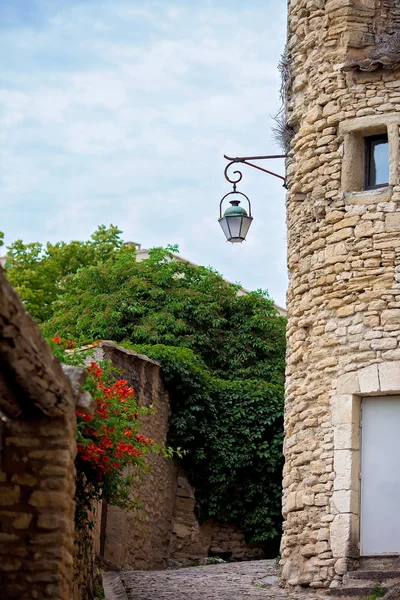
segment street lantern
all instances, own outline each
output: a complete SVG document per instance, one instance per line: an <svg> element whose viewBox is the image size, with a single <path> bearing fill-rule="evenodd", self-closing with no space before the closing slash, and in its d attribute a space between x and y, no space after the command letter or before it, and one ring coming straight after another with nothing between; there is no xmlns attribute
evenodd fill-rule
<svg viewBox="0 0 400 600"><path fill-rule="evenodd" d="M255 156L247 157L237 157L235 158L224 155L224 158L229 161L225 169L224 174L227 181L233 184L233 191L225 195L220 202L220 215L219 222L227 240L232 243L242 243L245 239L253 219L251 212L251 206L249 198L241 192L237 192L237 184L242 180L242 173L238 169L232 172L236 175L236 179L232 179L228 173L228 169L234 164L239 163L247 165L278 178L283 181L283 187L287 188L285 177L269 170L263 168L248 161L257 160L261 160L283 158L287 157L283 155ZM222 203L229 195L242 196L247 200L249 209L248 215L244 208L240 206L240 201L236 198L230 201L231 207L228 207L222 215Z"/></svg>
<svg viewBox="0 0 400 600"><path fill-rule="evenodd" d="M248 197L244 194L235 190L225 195L220 202L220 215L219 222L227 240L232 243L242 243L245 239L253 219L251 215L251 205ZM240 200L235 198L230 201L231 206L226 209L222 216L222 206L224 199L231 195L242 196L247 200L249 208L249 215L246 211L240 204Z"/></svg>

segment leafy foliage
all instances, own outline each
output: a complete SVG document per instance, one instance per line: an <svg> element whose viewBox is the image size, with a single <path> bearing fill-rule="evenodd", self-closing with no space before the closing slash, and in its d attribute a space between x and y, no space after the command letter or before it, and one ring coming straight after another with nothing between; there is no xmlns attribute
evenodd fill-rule
<svg viewBox="0 0 400 600"><path fill-rule="evenodd" d="M4 245L4 233L0 231L0 247Z"/></svg>
<svg viewBox="0 0 400 600"><path fill-rule="evenodd" d="M6 268L8 278L19 294L30 314L40 323L51 316L53 303L61 293L60 284L64 277L70 274L75 273L81 268L90 265L94 265L111 257L122 245L119 229L111 224L108 229L102 224L87 242L73 241L67 243L59 242L55 244L47 243L45 247L39 242L25 244L21 239L8 246Z"/></svg>
<svg viewBox="0 0 400 600"><path fill-rule="evenodd" d="M188 349L175 347L123 344L138 352L145 354L161 363L167 387L171 391L174 404L170 425L170 444L183 446L188 453L182 458L182 463L196 489L196 497L199 503L201 520L214 517L221 521L236 522L246 533L250 541L265 542L279 538L281 523L281 489L283 418L283 386L256 379L226 380L214 376L201 359Z"/></svg>
<svg viewBox="0 0 400 600"><path fill-rule="evenodd" d="M48 268L56 263L58 271L45 300L34 295L39 287L51 282L40 265L41 248L31 247L34 268L30 271L26 255L19 261L18 247L13 245L15 277L20 263L24 264L26 303L34 272L46 280L42 283L35 280L34 293L29 306L36 300L35 310L47 319L42 328L47 337L58 335L81 344L100 339L111 339L159 361L174 404L170 430L170 445L187 450L181 460L196 490L201 520L214 516L217 520L234 522L246 532L248 540L266 544L280 536L281 516L282 424L285 345L285 319L278 315L267 293L260 291L243 294L239 285L229 284L214 270L171 259L173 248L152 250L148 259L137 263L134 249L115 243L101 254L94 252L89 259L80 257L69 269L61 260L52 262L46 255ZM76 247L78 253L88 251L85 245Z"/></svg>
<svg viewBox="0 0 400 600"><path fill-rule="evenodd" d="M269 381L283 382L285 350L285 320L279 316L266 292L257 291L238 296L240 286L227 283L219 274L208 268L195 266L183 261L171 261L169 252L161 248L153 249L148 260L136 263L134 252L127 248L106 261L80 271L63 281L63 293L54 308L54 315L43 328L49 337L61 331L62 336L84 343L97 339L127 340L137 344L176 346L193 349L212 370L214 374L226 379L259 378Z"/></svg>
<svg viewBox="0 0 400 600"><path fill-rule="evenodd" d="M92 361L86 368L89 374L83 388L90 393L96 405L93 414L86 414L80 410L76 411L77 419L76 494L76 524L80 529L89 526L88 515L92 508L92 501L104 498L113 505L128 509L137 506L131 494L131 485L133 480L146 471L147 466L142 456L151 449L158 450L152 439L140 434L140 417L150 411L147 407L138 407L133 388L127 385L127 381L116 378L116 374L109 364L105 363L104 368ZM62 363L84 367L87 353L69 353L65 351L75 346L74 342L56 337L50 342L54 353Z"/></svg>

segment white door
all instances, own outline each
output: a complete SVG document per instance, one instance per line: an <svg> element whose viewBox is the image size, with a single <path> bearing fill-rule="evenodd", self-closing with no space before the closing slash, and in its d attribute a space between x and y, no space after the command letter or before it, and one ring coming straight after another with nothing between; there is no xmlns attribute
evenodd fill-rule
<svg viewBox="0 0 400 600"><path fill-rule="evenodd" d="M363 398L362 403L361 458L361 505L360 550L361 556L392 554L400 554L400 396Z"/></svg>

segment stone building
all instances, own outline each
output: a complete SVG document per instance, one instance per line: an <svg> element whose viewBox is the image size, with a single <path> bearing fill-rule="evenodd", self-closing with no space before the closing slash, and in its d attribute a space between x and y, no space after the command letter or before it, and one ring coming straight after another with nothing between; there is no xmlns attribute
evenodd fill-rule
<svg viewBox="0 0 400 600"><path fill-rule="evenodd" d="M399 576L400 534L399 500L400 494L400 235L399 127L400 123L400 12L399 0L289 0L287 52L282 62L286 100L286 137L290 139L287 162L287 203L289 287L288 296L288 343L285 415L284 528L281 550L283 579L290 585L306 585L315 588L330 587L333 595L346 595L348 587L369 576L383 582L391 573Z"/></svg>
<svg viewBox="0 0 400 600"><path fill-rule="evenodd" d="M17 599L86 600L90 595L90 556L79 560L74 551L75 538L74 513L76 434L76 406L87 412L92 409L92 401L89 395L80 388L87 375L84 370L73 367L62 368L43 338L38 327L27 313L17 295L4 276L0 266L0 596L2 600ZM84 581L74 579L74 563L77 570L85 571L86 577Z"/></svg>

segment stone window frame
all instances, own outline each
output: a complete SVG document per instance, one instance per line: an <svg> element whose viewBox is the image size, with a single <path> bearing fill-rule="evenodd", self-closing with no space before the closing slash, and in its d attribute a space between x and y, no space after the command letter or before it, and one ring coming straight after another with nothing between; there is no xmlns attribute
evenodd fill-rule
<svg viewBox="0 0 400 600"><path fill-rule="evenodd" d="M341 191L348 195L359 195L377 197L378 202L387 201L383 196L391 195L392 186L399 183L399 140L400 112L354 118L342 121L339 125L338 134L343 141L343 152L341 186ZM365 138L381 134L387 134L389 145L389 179L388 186L366 190L364 188L365 160Z"/></svg>
<svg viewBox="0 0 400 600"><path fill-rule="evenodd" d="M356 560L360 558L360 492L361 452L360 448L361 436L361 400L365 397L372 397L400 395L400 361L387 361L369 365L358 370L346 373L338 377L336 390L331 399L331 409L334 445L334 469L335 475L333 491L331 502L331 513L334 517L330 527L331 548L333 556L336 560ZM337 567L337 573L344 572L347 568Z"/></svg>

